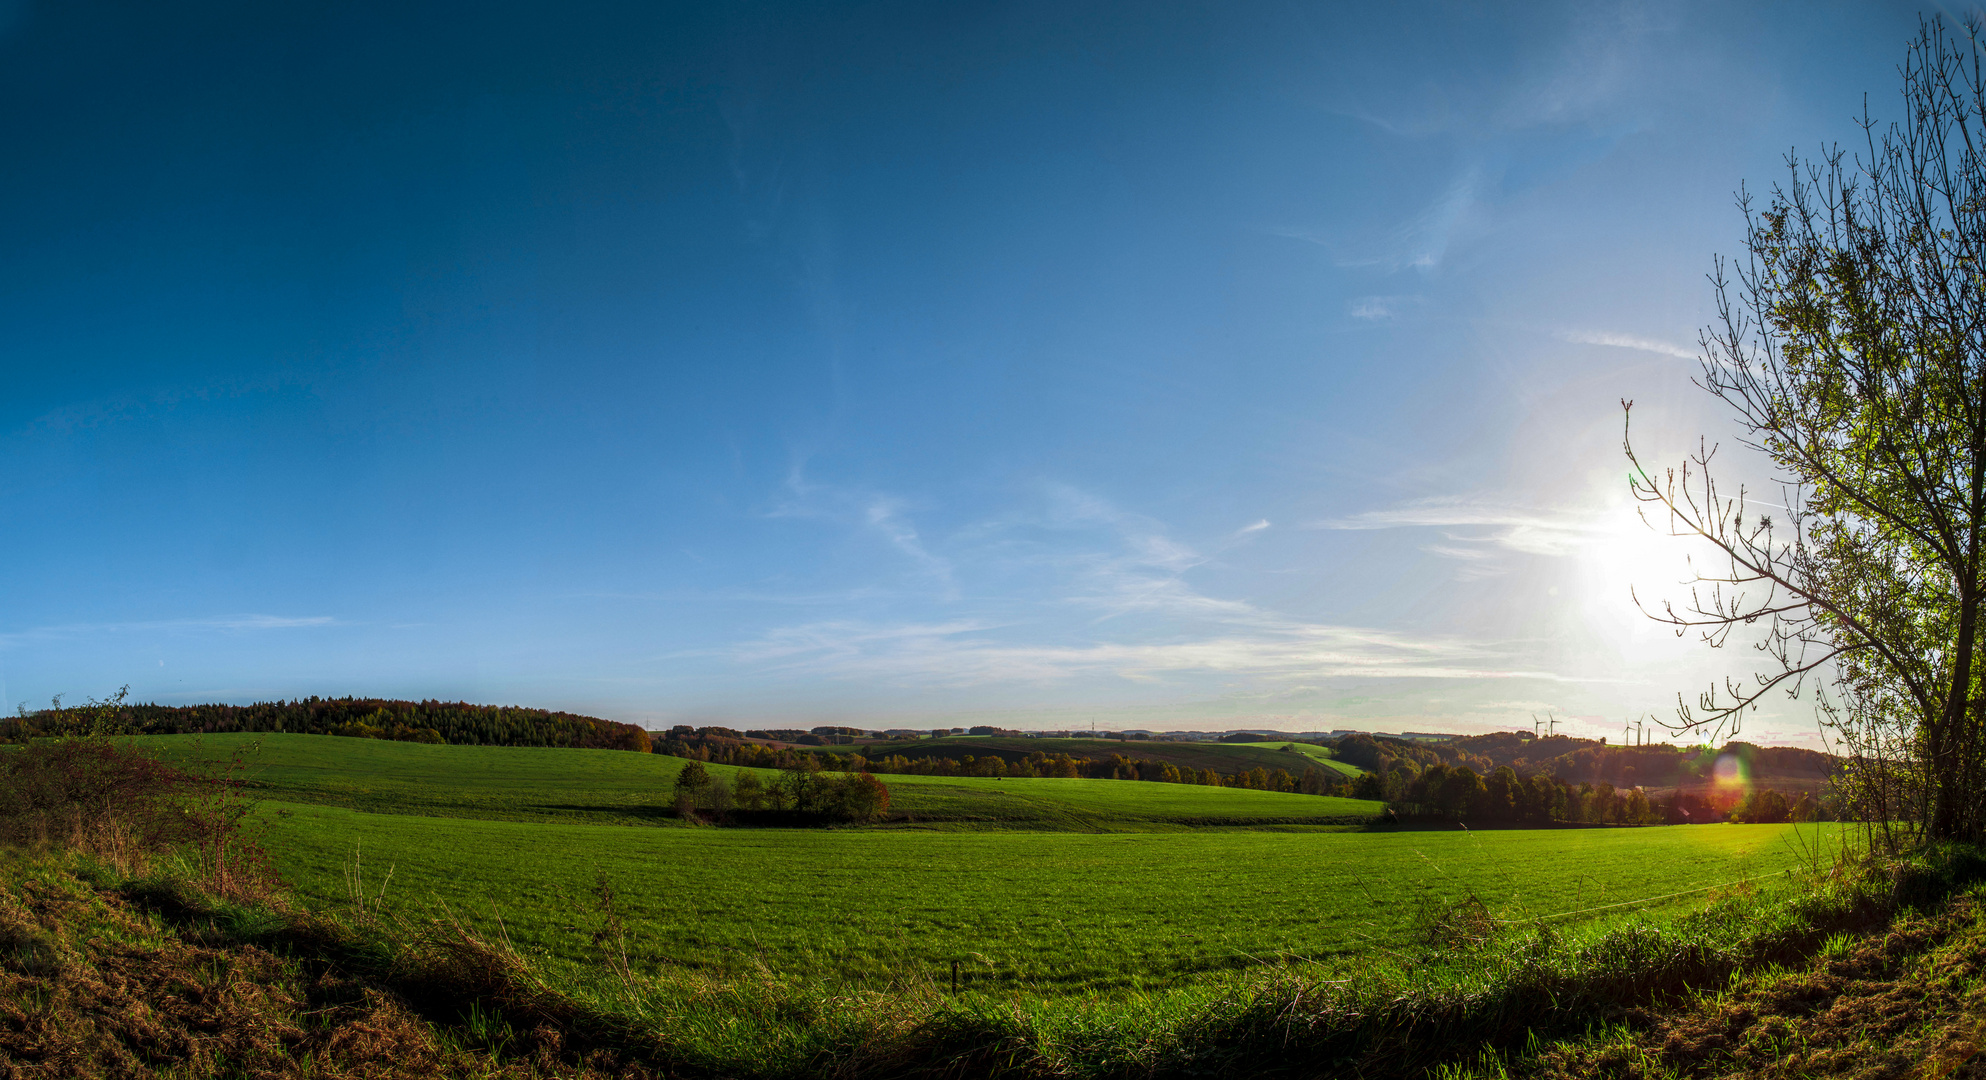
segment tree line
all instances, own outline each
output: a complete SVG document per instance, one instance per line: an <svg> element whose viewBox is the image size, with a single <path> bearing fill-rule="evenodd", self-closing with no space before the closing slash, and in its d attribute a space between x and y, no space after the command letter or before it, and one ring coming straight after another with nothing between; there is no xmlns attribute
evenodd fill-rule
<svg viewBox="0 0 1986 1080"><path fill-rule="evenodd" d="M785 771L817 769L849 774L1110 779L1195 784L1358 798L1386 803L1396 817L1491 822L1576 823L1616 825L1808 821L1834 814L1810 794L1757 787L1719 791L1681 787L1655 798L1637 785L1565 778L1542 771L1523 776L1506 764L1480 769L1451 761L1487 762L1487 756L1466 748L1360 735L1338 740L1338 757L1371 769L1353 780L1312 767L1297 771L1257 767L1231 775L1114 753L1102 759L1038 751L1013 762L996 755L913 758L779 748L730 736L727 729L678 728L656 744L657 752L704 762ZM1544 741L1545 760L1562 766L1634 775L1636 760L1687 761L1687 766L1646 769L1650 774L1708 781L1718 759L1790 753L1803 769L1825 757L1806 751L1733 745L1717 751L1697 748L1684 753L1673 747L1613 747L1618 754L1604 754L1598 742L1560 737Z"/></svg>
<svg viewBox="0 0 1986 1080"><path fill-rule="evenodd" d="M1759 823L1825 820L1833 813L1808 792L1788 794L1768 788L1753 788L1724 801L1679 787L1658 798L1651 798L1641 787L1619 788L1608 782L1571 782L1539 772L1522 778L1510 766L1499 766L1484 776L1467 765L1451 767L1440 762L1418 772L1402 768L1362 775L1350 786L1353 797L1385 801L1396 816L1463 821L1534 823L1566 822L1610 825L1697 824L1725 821Z"/></svg>
<svg viewBox="0 0 1986 1080"><path fill-rule="evenodd" d="M21 742L40 736L66 733L84 724L103 726L106 714L117 732L125 734L177 734L251 732L316 734L435 743L630 750L645 753L652 749L647 731L635 725L551 710L437 701L410 701L351 697L323 698L313 697L240 706L218 704L177 706L151 704L93 703L63 708L58 698L49 708L0 718L0 740Z"/></svg>
<svg viewBox="0 0 1986 1080"><path fill-rule="evenodd" d="M876 799L887 810L887 789L851 779L819 778L898 774L971 777L1047 777L1129 780L1361 798L1387 802L1397 814L1491 821L1562 821L1621 824L1722 820L1807 820L1829 814L1810 795L1758 789L1719 798L1686 790L1706 783L1719 761L1736 760L1748 771L1824 776L1831 759L1811 751L1733 743L1720 749L1609 745L1600 741L1508 731L1431 743L1354 733L1334 741L1336 756L1367 771L1355 780L1313 766L1289 745L1292 768L1255 767L1229 774L1116 752L1098 757L1038 751L1011 761L997 754L917 757L774 748L727 728L679 726L655 741L640 727L565 712L456 702L314 697L241 706L126 704L120 697L107 701L27 712L0 719L0 739L14 742L81 731L156 734L284 732L455 744L611 749L662 753L691 760L779 771L785 779L769 786L754 779L692 792L692 811L816 820L867 820ZM1656 801L1640 790L1644 783L1680 789ZM842 728L828 734L847 737L860 729Z"/></svg>
<svg viewBox="0 0 1986 1080"><path fill-rule="evenodd" d="M1355 733L1332 744L1338 758L1368 771L1355 779L1307 765L1294 769L1254 768L1229 775L1116 753L1096 758L1038 751L1013 762L993 754L919 757L794 750L747 741L731 729L678 726L655 745L659 753L730 765L786 771L813 762L835 771L966 777L1048 777L1137 780L1349 797L1388 803L1396 816L1458 820L1616 824L1814 820L1836 815L1807 792L1780 792L1761 785L1718 787L1713 782L1718 761L1737 762L1740 772L1816 779L1826 776L1832 761L1814 751L1733 743L1719 749L1608 745L1602 741L1508 731L1432 743ZM1659 797L1647 795L1644 785L1676 789ZM1495 763L1497 756L1522 762L1529 770Z"/></svg>
<svg viewBox="0 0 1986 1080"><path fill-rule="evenodd" d="M1543 773L1574 783L1610 783L1616 787L1674 787L1695 785L1711 778L1722 761L1749 776L1816 781L1834 776L1840 762L1827 754L1795 747L1766 747L1735 740L1719 746L1680 746L1664 743L1629 745L1558 735L1539 737L1528 731L1503 731L1431 742L1364 734L1349 734L1330 743L1338 759L1370 772L1386 773L1404 768L1416 773L1436 764L1470 768L1483 776L1505 765L1522 777Z"/></svg>
<svg viewBox="0 0 1986 1080"><path fill-rule="evenodd" d="M713 823L744 822L770 824L865 823L885 816L892 798L886 785L868 772L837 772L825 769L818 760L800 761L769 782L750 772L739 773L734 781L712 776L701 761L692 759L683 766L674 785L674 812L680 819Z"/></svg>
<svg viewBox="0 0 1986 1080"><path fill-rule="evenodd" d="M698 761L754 768L785 770L805 768L808 761L834 771L957 777L1075 778L1133 780L1323 795L1343 792L1345 779L1305 763L1297 769L1255 767L1231 775L1114 753L1102 758L1038 751L1011 762L996 754L921 757L911 758L896 754L868 757L859 752L803 751L774 747L725 734L726 729L677 727L656 744L657 752Z"/></svg>

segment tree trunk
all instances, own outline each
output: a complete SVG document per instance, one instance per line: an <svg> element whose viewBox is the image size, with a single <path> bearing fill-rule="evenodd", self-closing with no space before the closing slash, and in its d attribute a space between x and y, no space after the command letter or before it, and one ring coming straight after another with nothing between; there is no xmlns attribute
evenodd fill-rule
<svg viewBox="0 0 1986 1080"><path fill-rule="evenodd" d="M1970 512L1957 580L1960 604L1960 618L1950 691L1939 726L1933 731L1929 755L1934 803L1928 830L1930 840L1968 839L1974 822L1960 819L1967 800L1973 797L1966 782L1969 777L1960 743L1969 744L1974 738L1967 722L1972 718L1972 670L1980 602L1978 574L1979 533L1982 513L1986 511L1986 468L1981 468L1986 452L1979 430L1975 429L1971 461Z"/></svg>

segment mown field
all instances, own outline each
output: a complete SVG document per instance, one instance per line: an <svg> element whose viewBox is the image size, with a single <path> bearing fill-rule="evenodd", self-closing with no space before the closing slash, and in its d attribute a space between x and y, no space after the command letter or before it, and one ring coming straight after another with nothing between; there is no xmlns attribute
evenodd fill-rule
<svg viewBox="0 0 1986 1080"><path fill-rule="evenodd" d="M295 734L218 734L199 736L149 736L136 742L173 762L211 765L241 755L243 777L255 793L269 798L387 812L508 819L675 824L667 814L682 759L621 751L435 745ZM1241 789L1111 780L955 778L894 775L885 778L892 792L892 814L908 817L901 827L988 827L1104 831L1224 826L1297 825L1342 826L1368 821L1382 809L1376 802ZM770 772L709 765L711 775L731 777L742 771Z"/></svg>

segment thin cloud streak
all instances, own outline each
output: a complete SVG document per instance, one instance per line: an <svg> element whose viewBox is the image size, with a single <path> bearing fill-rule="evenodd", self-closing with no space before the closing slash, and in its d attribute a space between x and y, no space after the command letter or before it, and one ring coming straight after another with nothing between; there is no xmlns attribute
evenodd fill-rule
<svg viewBox="0 0 1986 1080"><path fill-rule="evenodd" d="M1436 268L1445 258L1455 233L1475 200L1482 178L1481 169L1471 166L1463 171L1435 201L1410 221L1396 228L1384 243L1380 253L1339 259L1341 267L1379 267L1394 271L1410 268L1426 271Z"/></svg>
<svg viewBox="0 0 1986 1080"><path fill-rule="evenodd" d="M1531 555L1570 556L1605 533L1593 524L1595 516L1569 511L1541 511L1481 501L1446 499L1432 499L1316 523L1310 527L1330 530L1363 531L1416 527L1449 528L1482 528L1492 530L1491 535L1479 537L1448 534L1448 540L1464 543L1489 543L1505 549ZM1437 552L1463 558L1455 548Z"/></svg>
<svg viewBox="0 0 1986 1080"><path fill-rule="evenodd" d="M1266 233L1320 246L1332 252L1335 264L1344 268L1376 268L1390 273L1406 269L1430 271L1442 264L1455 237L1466 220L1484 180L1481 168L1473 165L1463 170L1449 186L1419 213L1394 228L1375 243L1361 245L1301 227L1270 227ZM1350 313L1356 318L1379 321L1393 317L1404 307L1420 301L1418 297L1371 296L1355 302Z"/></svg>
<svg viewBox="0 0 1986 1080"><path fill-rule="evenodd" d="M1108 676L1147 683L1179 675L1207 674L1306 679L1341 677L1455 679L1533 679L1561 683L1610 682L1527 669L1491 648L1456 640L1419 638L1365 628L1286 622L1278 627L1171 642L1103 642L1075 645L1027 645L1006 643L987 636L1003 628L974 620L944 623L883 625L855 622L821 622L775 630L763 638L722 651L724 658L765 675L810 675L958 688L994 684L1048 684L1086 677Z"/></svg>
<svg viewBox="0 0 1986 1080"><path fill-rule="evenodd" d="M1209 554L1171 538L1157 521L1123 511L1103 500L1063 485L1050 490L1057 503L1057 516L1067 523L1102 524L1116 534L1118 554L1094 554L1072 561L1076 582L1064 602L1101 611L1096 624L1134 613L1199 619L1225 623L1257 624L1264 615L1247 602L1208 597L1184 582L1185 574L1214 562L1221 552L1248 542L1273 526L1266 518L1234 531Z"/></svg>
<svg viewBox="0 0 1986 1080"><path fill-rule="evenodd" d="M0 634L0 646L9 646L23 642L106 633L145 633L149 632L180 633L261 631L306 628L334 625L338 621L330 616L282 616L262 614L237 615L164 620L68 624Z"/></svg>
<svg viewBox="0 0 1986 1080"><path fill-rule="evenodd" d="M1556 336L1567 342L1631 349L1665 355L1687 360L1699 360L1700 352L1669 343L1647 338L1609 332L1577 331L1568 330L1559 332Z"/></svg>
<svg viewBox="0 0 1986 1080"><path fill-rule="evenodd" d="M832 520L856 525L876 535L912 561L926 575L937 582L947 597L957 594L952 561L931 552L907 515L904 501L886 494L845 489L807 481L797 463L785 481L786 497L777 502L766 512L766 517Z"/></svg>
<svg viewBox="0 0 1986 1080"><path fill-rule="evenodd" d="M1426 304L1425 298L1417 295L1371 295L1357 298L1351 302L1348 312L1352 318L1370 322L1390 322L1410 312L1417 311Z"/></svg>

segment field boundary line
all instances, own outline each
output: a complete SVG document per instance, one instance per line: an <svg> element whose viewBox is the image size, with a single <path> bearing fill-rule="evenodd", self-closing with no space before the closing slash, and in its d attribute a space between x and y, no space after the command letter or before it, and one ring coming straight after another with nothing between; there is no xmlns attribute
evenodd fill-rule
<svg viewBox="0 0 1986 1080"><path fill-rule="evenodd" d="M1746 883L1757 879L1741 878L1733 881L1639 899L1575 910L1549 915L1518 919L1494 919L1490 921L1500 924L1517 924L1544 921L1664 900ZM1768 878L1793 874L1796 870L1788 869L1777 875L1768 875Z"/></svg>

